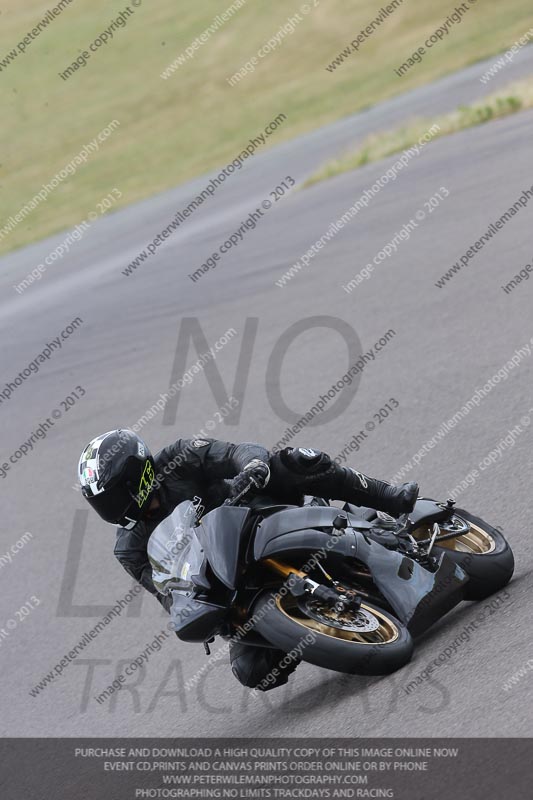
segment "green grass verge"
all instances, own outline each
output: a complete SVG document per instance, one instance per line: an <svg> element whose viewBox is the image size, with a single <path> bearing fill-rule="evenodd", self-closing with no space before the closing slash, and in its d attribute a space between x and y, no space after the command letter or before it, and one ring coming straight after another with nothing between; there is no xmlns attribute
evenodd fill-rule
<svg viewBox="0 0 533 800"><path fill-rule="evenodd" d="M404 126L370 135L356 146L355 150L347 152L342 156L329 162L304 183L304 188L402 151L419 142L426 133L433 128L432 140L512 114L524 109L533 108L533 78L513 82L503 89L488 96L481 101L470 106L462 106L449 113L429 118L416 118Z"/></svg>
<svg viewBox="0 0 533 800"><path fill-rule="evenodd" d="M77 224L115 187L123 194L118 205L126 205L174 186L229 161L279 113L287 114L287 121L267 140L267 147L348 115L506 48L531 26L530 0L480 0L420 64L399 79L393 72L454 11L456 1L407 0L333 73L325 67L380 13L375 0L307 0L308 13L302 14L299 0L287 6L286 0L249 0L166 81L159 74L231 4L232 0L176 4L175 0L141 1L127 22L67 82L58 77L123 10L128 0L73 0L24 51L0 68L3 121L0 137L0 228L114 118L121 124L94 155L7 235L0 236L0 252L5 252ZM3 0L0 39L0 64L57 0L43 5L42 0ZM256 69L233 87L228 79L297 13L302 18L267 56L259 60Z"/></svg>

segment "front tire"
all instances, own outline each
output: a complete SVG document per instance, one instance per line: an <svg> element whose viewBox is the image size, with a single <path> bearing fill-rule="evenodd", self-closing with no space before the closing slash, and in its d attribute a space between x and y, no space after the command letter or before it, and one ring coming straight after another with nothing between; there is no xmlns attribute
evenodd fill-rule
<svg viewBox="0 0 533 800"><path fill-rule="evenodd" d="M465 585L464 599L468 601L477 601L482 600L503 588L510 581L514 571L514 557L510 546L504 537L498 530L481 519L462 509L454 509L454 515L461 517L471 524L471 532L434 546L432 554L444 553L462 567L469 577L469 582ZM425 538L428 530L418 529L414 533L415 538Z"/></svg>
<svg viewBox="0 0 533 800"><path fill-rule="evenodd" d="M410 633L393 615L367 602L362 603L359 618L344 621L333 618L333 609L326 609L322 618L319 612L306 610L298 600L290 595L282 597L275 591L267 591L260 596L253 609L252 618L256 620L255 627L264 638L286 653L295 653L303 660L317 666L345 673L368 675L384 675L398 670L411 660L414 645Z"/></svg>

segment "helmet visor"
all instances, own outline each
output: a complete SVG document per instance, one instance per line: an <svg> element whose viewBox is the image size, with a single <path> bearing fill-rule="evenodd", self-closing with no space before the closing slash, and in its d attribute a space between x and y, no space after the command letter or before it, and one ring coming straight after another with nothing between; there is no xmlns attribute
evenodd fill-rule
<svg viewBox="0 0 533 800"><path fill-rule="evenodd" d="M110 523L119 525L130 530L142 518L142 509L139 508L135 497L126 486L118 485L94 496L86 486L82 490L83 494L101 518Z"/></svg>

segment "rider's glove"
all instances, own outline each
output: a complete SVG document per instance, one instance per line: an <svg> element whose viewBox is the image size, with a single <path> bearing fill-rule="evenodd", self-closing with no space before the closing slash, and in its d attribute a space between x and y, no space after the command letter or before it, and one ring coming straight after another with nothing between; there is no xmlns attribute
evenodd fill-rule
<svg viewBox="0 0 533 800"><path fill-rule="evenodd" d="M234 478L231 483L231 495L235 497L247 488L251 480L256 489L262 489L267 485L270 477L270 470L268 465L264 462L258 459L254 459L245 466L243 471Z"/></svg>

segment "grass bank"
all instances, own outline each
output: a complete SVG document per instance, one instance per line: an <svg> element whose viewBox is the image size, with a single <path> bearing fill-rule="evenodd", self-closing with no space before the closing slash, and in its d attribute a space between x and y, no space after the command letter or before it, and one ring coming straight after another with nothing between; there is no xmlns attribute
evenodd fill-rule
<svg viewBox="0 0 533 800"><path fill-rule="evenodd" d="M433 117L412 119L407 125L389 130L378 132L368 137L352 151L348 151L340 157L332 160L308 179L303 186L308 186L403 151L420 142L428 131L432 131L431 140L468 128L483 124L492 120L533 107L533 77L509 84L506 88L489 95L480 102L467 106L462 106L451 112Z"/></svg>
<svg viewBox="0 0 533 800"><path fill-rule="evenodd" d="M267 147L335 120L506 48L530 27L530 0L481 0L419 63L400 78L394 72L452 13L457 2L428 3L423 0L404 0L335 70L326 69L379 13L375 1L315 0L287 5L286 0L224 0L176 4L174 0L129 0L55 0L43 8L42 0L3 0L0 40L0 89L2 97L0 228L114 119L121 124L97 151L6 235L0 236L0 253L77 224L114 188L122 194L113 209L145 198L230 161L281 112L288 119L268 140ZM160 75L179 57L182 61L165 80ZM248 63L246 74L231 86L229 79ZM46 8L57 8L61 1L61 11L45 23ZM67 79L60 77L77 58L80 65Z"/></svg>

